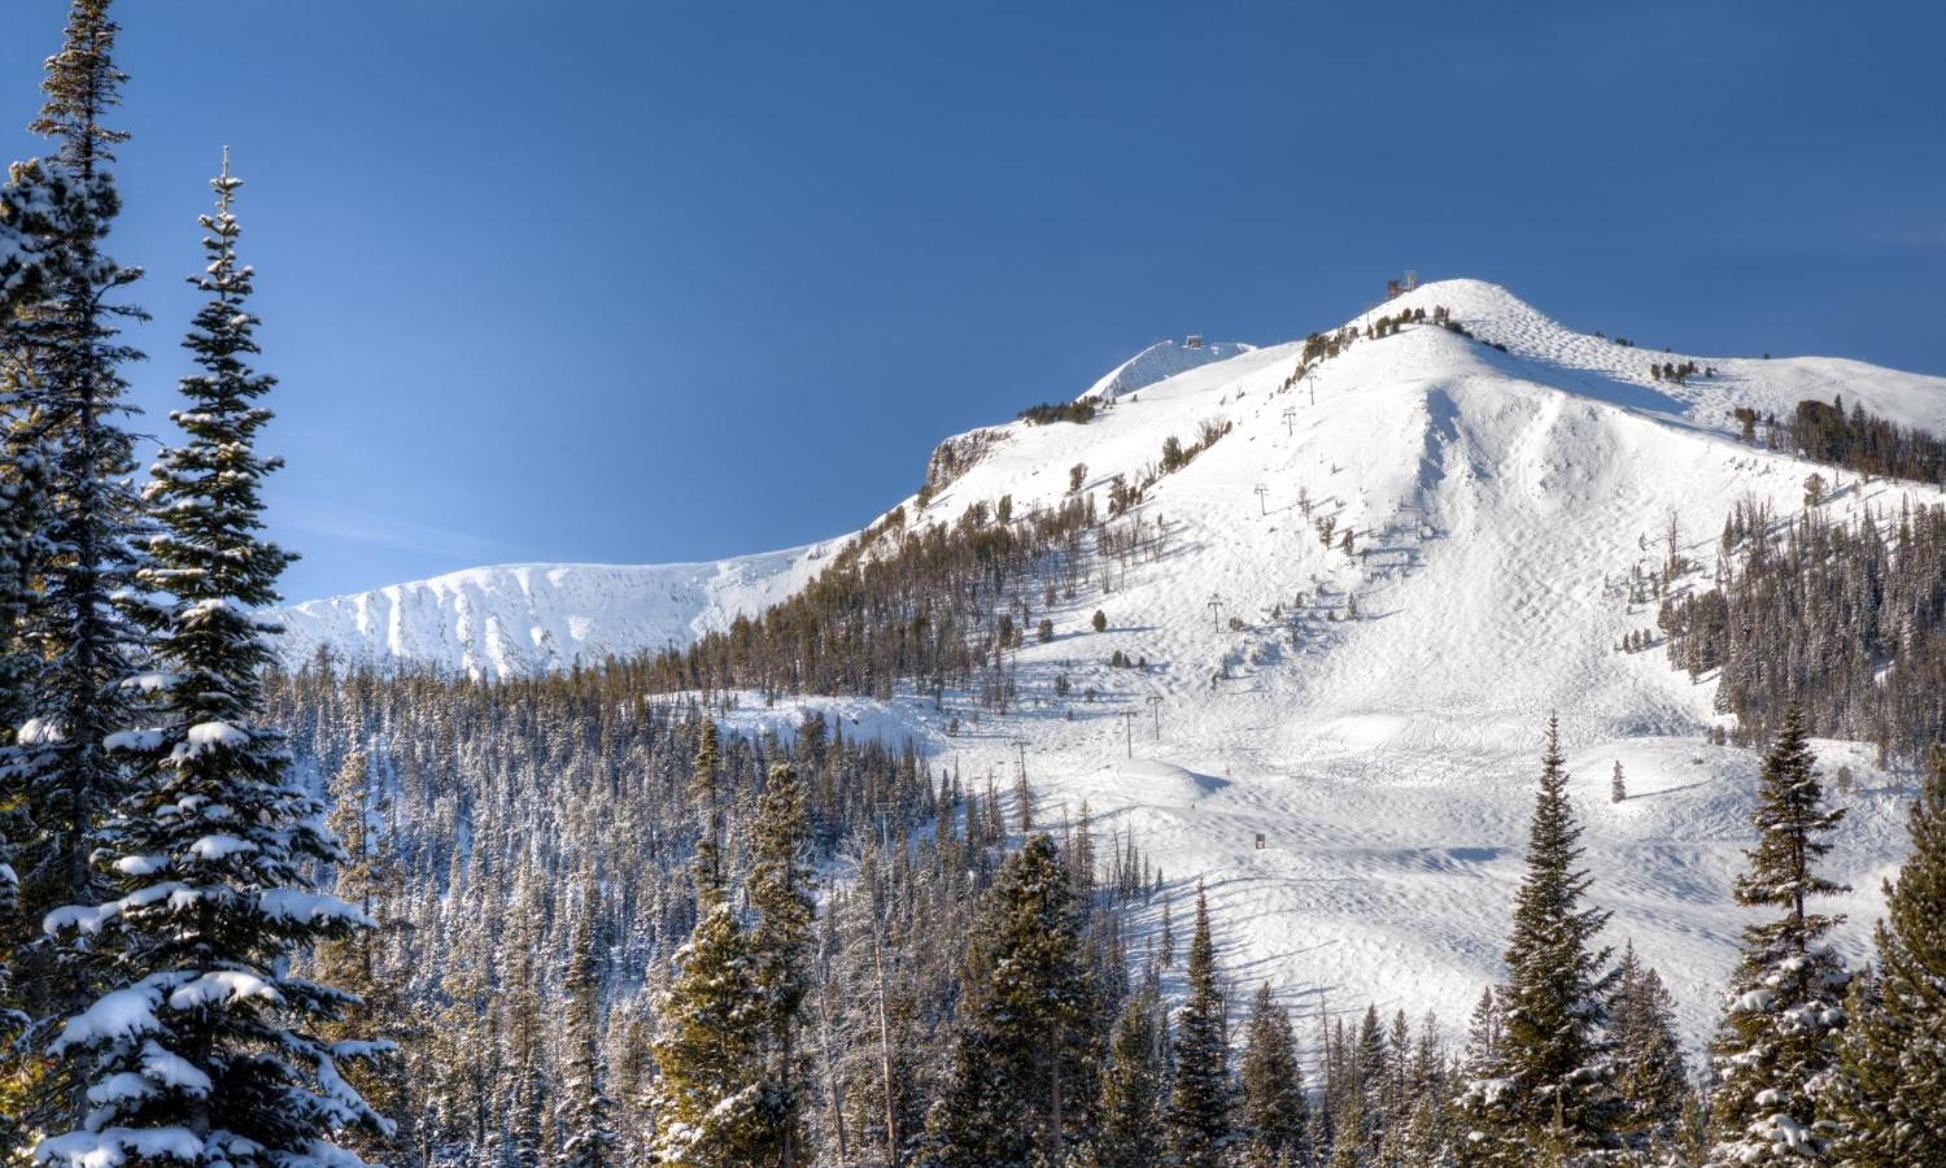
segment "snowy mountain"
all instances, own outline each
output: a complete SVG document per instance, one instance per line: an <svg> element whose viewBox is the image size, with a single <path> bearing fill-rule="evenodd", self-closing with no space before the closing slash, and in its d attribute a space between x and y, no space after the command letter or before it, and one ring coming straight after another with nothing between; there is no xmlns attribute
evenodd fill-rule
<svg viewBox="0 0 1946 1168"><path fill-rule="evenodd" d="M327 647L337 659L371 663L410 663L478 677L500 678L556 669L688 643L705 630L724 627L739 613L757 613L813 579L832 543L705 563L637 566L528 564L485 567L351 595L297 604L276 613L284 625L283 656L296 667Z"/></svg>
<svg viewBox="0 0 1946 1168"><path fill-rule="evenodd" d="M1547 716L1558 711L1598 902L1613 911L1612 941L1628 938L1673 983L1691 1039L1704 1033L1744 915L1727 896L1746 841L1757 756L1707 744L1712 685L1670 670L1662 653L1618 653L1618 641L1655 621L1622 587L1634 568L1659 562L1672 517L1685 555L1709 566L1729 506L1748 496L1795 515L1813 468L1838 484L1826 506L1835 516L1941 496L1925 487L1834 472L1739 442L1736 408L1787 414L1800 399L1836 397L1902 423L1946 432L1946 380L1837 360L1706 357L1639 349L1568 329L1491 283L1457 280L1428 284L1358 319L1443 306L1473 337L1425 324L1356 344L1289 386L1302 344L1232 349L1177 372L1170 365L1212 350L1150 349L1087 392L1110 403L1087 425L1010 423L955 440L975 452L909 521L953 521L972 503L1012 495L1015 515L1068 494L1070 467L1085 464L1083 489L1104 495L1113 476L1142 477L1170 436L1191 443L1206 423L1228 422L1229 433L1150 489L1136 515L1160 535L1145 553L1097 561L1088 582L1052 610L1056 636L1018 651L1020 701L1008 715L977 717L971 700L807 698L768 707L754 694L728 716L733 727L788 729L808 707L845 719L848 732L917 738L940 764L1008 786L1022 757L1045 823L1089 806L1097 831L1135 831L1172 878L1205 878L1233 976L1293 988L1293 1004L1433 1008L1455 1025L1497 970ZM831 544L705 566L490 568L288 609L288 655L302 660L323 643L350 657L423 661L495 676L686 639L801 587ZM1902 840L1900 783L1854 744L1819 743L1827 768L1848 764L1861 782L1832 858L1833 874L1853 886L1851 942L1862 939ZM1651 363L1693 361L1705 372L1680 385L1651 376ZM1615 762L1626 771L1631 799L1607 799ZM1316 526L1326 518L1355 545L1325 544ZM1057 676L1087 700L1056 699ZM1118 650L1147 668L1110 667Z"/></svg>
<svg viewBox="0 0 1946 1168"><path fill-rule="evenodd" d="M1253 351L1254 346L1237 342L1205 342L1197 337L1180 342L1170 339L1155 343L1106 374L1091 388L1080 395L1080 399L1113 400L1175 375L1206 365L1226 360Z"/></svg>

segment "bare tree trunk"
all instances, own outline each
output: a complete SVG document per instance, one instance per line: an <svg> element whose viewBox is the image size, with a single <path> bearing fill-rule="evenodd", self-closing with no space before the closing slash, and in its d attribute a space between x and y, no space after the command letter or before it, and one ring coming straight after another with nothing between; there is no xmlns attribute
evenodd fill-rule
<svg viewBox="0 0 1946 1168"><path fill-rule="evenodd" d="M1062 1085L1062 1062L1059 1030L1057 1022L1049 1036L1051 1066L1050 1081L1051 1163L1058 1165L1066 1163Z"/></svg>
<svg viewBox="0 0 1946 1168"><path fill-rule="evenodd" d="M847 1133L845 1123L842 1086L836 1073L832 1053L835 1048L831 1027L830 1008L830 980L828 972L819 996L821 1032L828 1104L831 1113L836 1143L836 1156L838 1168L844 1168L849 1163Z"/></svg>
<svg viewBox="0 0 1946 1168"><path fill-rule="evenodd" d="M881 1069L884 1097L887 1149L888 1168L899 1168L901 1146L894 1081L894 1069L887 1003L887 990L878 910L875 903L873 910L873 950L877 990L877 1017L881 1050Z"/></svg>

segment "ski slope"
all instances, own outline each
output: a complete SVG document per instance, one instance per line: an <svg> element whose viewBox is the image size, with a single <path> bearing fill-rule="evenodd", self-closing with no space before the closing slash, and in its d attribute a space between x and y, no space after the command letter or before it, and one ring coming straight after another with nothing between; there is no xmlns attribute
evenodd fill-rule
<svg viewBox="0 0 1946 1168"><path fill-rule="evenodd" d="M951 522L970 504L1012 495L1016 515L1067 494L1070 466L1086 464L1084 490L1103 492L1116 473L1139 479L1170 435L1189 443L1206 420L1232 423L1228 436L1152 488L1136 514L1162 537L1126 562L1097 563L1078 594L1054 607L1055 640L1019 650L1020 703L1006 716L982 715L968 696L796 700L768 709L752 694L727 716L733 728L787 730L808 707L845 721L847 733L919 739L939 764L1006 792L1023 752L1040 822L1058 823L1088 805L1096 831L1132 833L1166 872L1180 920L1199 878L1207 884L1228 974L1246 988L1266 979L1306 1011L1433 1010L1455 1028L1498 969L1547 717L1559 714L1598 904L1613 911L1611 941L1629 940L1672 983L1690 1040L1706 1035L1745 913L1729 903L1760 759L1749 751L1708 746L1712 687L1670 670L1662 652L1618 653L1625 632L1653 627L1654 611L1629 607L1624 582L1634 567L1659 563L1672 514L1683 551L1706 581L1728 507L1753 496L1786 517L1801 510L1809 464L1737 442L1736 406L1784 414L1800 399L1842 397L1904 423L1946 432L1946 380L1820 358L1747 359L1638 350L1566 328L1492 284L1462 280L1429 283L1368 315L1445 305L1477 340L1425 325L1354 345L1287 390L1301 343L1252 349L1098 397L1111 402L1090 424L998 425L979 460L933 496L914 522ZM291 656L322 644L500 674L689 634L788 593L817 569L810 551L677 569L497 568L294 609ZM1853 744L1818 743L1828 771L1847 764L1861 785L1830 861L1833 874L1852 885L1844 943L1860 947L1903 843L1901 782ZM1833 514L1939 499L1930 489L1838 473ZM1716 372L1680 387L1653 380L1649 363L1693 359ZM1354 533L1354 554L1322 544L1313 524L1325 516ZM1622 762L1632 798L1611 804L1608 776ZM1147 668L1109 667L1117 649ZM1053 695L1063 673L1075 696Z"/></svg>

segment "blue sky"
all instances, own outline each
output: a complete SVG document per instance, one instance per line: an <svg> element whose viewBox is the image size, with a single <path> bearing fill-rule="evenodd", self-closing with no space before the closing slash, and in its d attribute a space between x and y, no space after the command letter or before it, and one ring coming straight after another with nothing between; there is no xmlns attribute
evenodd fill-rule
<svg viewBox="0 0 1946 1168"><path fill-rule="evenodd" d="M856 528L915 486L937 439L1076 391L1147 342L1193 330L1262 344L1351 316L1398 270L1492 278L1571 324L1699 352L1827 353L1946 374L1946 15L1931 4L1418 5L1000 4L665 5L632 0L171 0L119 6L127 87L118 258L150 269L138 299L157 316L137 378L156 433L178 374L205 184L225 143L236 153L247 257L259 269L267 368L283 377L269 444L290 461L270 493L273 532L303 555L284 591L302 599L504 560L701 560L803 542ZM8 158L41 150L24 131L65 12L61 0L8 0L0 60L0 145Z"/></svg>

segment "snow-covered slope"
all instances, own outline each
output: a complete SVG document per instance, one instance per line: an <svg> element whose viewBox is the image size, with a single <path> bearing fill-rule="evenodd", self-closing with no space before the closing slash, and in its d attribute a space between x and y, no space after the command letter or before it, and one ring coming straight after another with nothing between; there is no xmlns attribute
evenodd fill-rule
<svg viewBox="0 0 1946 1168"><path fill-rule="evenodd" d="M708 563L636 566L527 564L486 567L352 595L297 604L276 613L285 626L282 656L297 667L327 646L338 659L377 664L410 663L478 677L518 676L688 643L705 631L726 627L738 613L759 613L813 579L833 544L817 545Z"/></svg>
<svg viewBox="0 0 1946 1168"><path fill-rule="evenodd" d="M1180 373L1250 352L1254 346L1238 342L1198 342L1194 344L1169 339L1155 343L1106 374L1091 388L1079 396L1083 399L1113 400Z"/></svg>
<svg viewBox="0 0 1946 1168"><path fill-rule="evenodd" d="M1814 398L1828 402L1836 396L1905 425L1946 433L1946 378L1906 373L1851 360L1818 357L1754 358L1675 353L1631 346L1564 327L1501 287L1478 280L1458 279L1430 283L1360 317L1359 321L1412 308L1444 304L1481 339L1507 345L1513 372L1578 395L1641 411L1679 417L1733 434L1739 429L1729 411L1740 406L1787 418L1798 401ZM1653 380L1650 365L1686 361L1715 371L1681 385Z"/></svg>
<svg viewBox="0 0 1946 1168"><path fill-rule="evenodd" d="M1137 513L1153 538L1139 554L1095 564L1083 589L1051 610L1057 636L1019 650L1020 703L1004 717L981 712L968 695L926 696L740 703L731 723L788 728L805 708L821 708L867 734L916 737L942 765L1007 789L1021 742L1042 823L1090 808L1097 831L1135 832L1181 896L1205 879L1222 931L1225 968L1240 981L1270 980L1297 1006L1435 1009L1455 1025L1497 970L1546 718L1558 712L1599 903L1613 910L1612 940L1628 938L1674 984L1692 1040L1705 1032L1745 914L1730 903L1758 761L1749 751L1705 745L1712 690L1668 669L1660 652L1617 653L1623 634L1653 626L1653 611L1630 607L1622 584L1636 564L1656 564L1672 513L1687 556L1708 568L1728 506L1751 495L1787 517L1801 509L1808 464L1737 442L1733 408L1785 413L1801 398L1837 396L1906 423L1946 432L1946 381L1841 360L1693 358L1716 372L1679 387L1653 380L1649 364L1687 359L1574 333L1491 284L1462 280L1428 284L1371 314L1445 305L1479 340L1425 325L1354 345L1287 389L1301 343L1244 351L1120 394L1089 424L999 425L914 521L952 521L971 503L1012 495L1016 515L1066 495L1071 466L1086 464L1084 491L1145 473L1171 435L1190 442L1208 420L1232 423L1229 435L1151 488ZM630 569L499 569L295 610L293 652L357 628L353 647L498 671L561 661L560 646L619 649L671 638L788 592L816 569L802 551L738 563L595 577L580 594L550 578ZM1835 876L1852 884L1850 943L1860 942L1900 846L1901 782L1852 744L1821 743L1827 769L1848 764L1861 783L1831 859ZM1938 491L1839 473L1833 513L1939 498ZM1354 553L1322 544L1316 521L1354 532ZM1609 771L1620 761L1632 798L1608 802ZM551 656L527 654L533 628L556 646ZM1146 668L1109 667L1117 649ZM641 581L652 600L625 597Z"/></svg>

